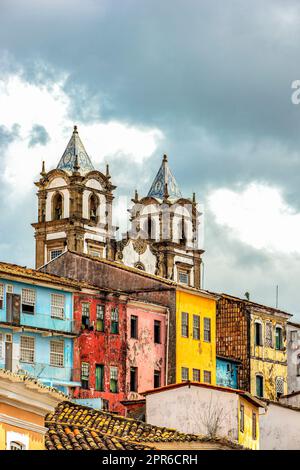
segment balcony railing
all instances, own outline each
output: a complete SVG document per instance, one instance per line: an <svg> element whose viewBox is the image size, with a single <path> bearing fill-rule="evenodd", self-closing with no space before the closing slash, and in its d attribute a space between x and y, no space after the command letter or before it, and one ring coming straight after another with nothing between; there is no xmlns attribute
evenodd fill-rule
<svg viewBox="0 0 300 470"><path fill-rule="evenodd" d="M52 317L51 314L33 313L35 314L21 313L20 319L12 319L6 314L4 321L9 324L13 326L21 326L45 329L52 331L59 331L68 333L79 334L81 329L81 325L74 320L63 318L64 319L56 318Z"/></svg>
<svg viewBox="0 0 300 470"><path fill-rule="evenodd" d="M80 368L63 367L59 367L51 365L46 363L42 363L34 362L35 363L22 362L17 358L13 358L12 362L16 364L17 362L17 367L14 372L21 374L24 373L34 377L38 379L42 379L43 381L48 380L51 382L54 380L59 380L69 382L81 382L81 372Z"/></svg>

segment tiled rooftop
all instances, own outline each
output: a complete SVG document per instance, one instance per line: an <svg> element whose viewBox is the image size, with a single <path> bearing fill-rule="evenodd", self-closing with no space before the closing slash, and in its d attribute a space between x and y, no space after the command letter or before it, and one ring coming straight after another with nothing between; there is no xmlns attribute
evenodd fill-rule
<svg viewBox="0 0 300 470"><path fill-rule="evenodd" d="M62 402L57 407L54 413L46 416L45 423L48 430L45 437L45 445L48 450L84 450L145 449L162 447L161 445L167 446L171 443L182 446L190 443L207 448L241 448L238 445L225 440L211 440L205 437L191 434L184 434L172 429L158 427L136 420L92 409L68 402ZM212 446L208 446L208 442L212 442Z"/></svg>
<svg viewBox="0 0 300 470"><path fill-rule="evenodd" d="M41 271L36 270L22 266L17 265L9 263L0 262L0 278L4 276L14 276L26 279L28 279L40 282L44 282L50 284L54 284L76 289L77 289L84 285L84 284L74 280L62 277L52 274L48 274Z"/></svg>

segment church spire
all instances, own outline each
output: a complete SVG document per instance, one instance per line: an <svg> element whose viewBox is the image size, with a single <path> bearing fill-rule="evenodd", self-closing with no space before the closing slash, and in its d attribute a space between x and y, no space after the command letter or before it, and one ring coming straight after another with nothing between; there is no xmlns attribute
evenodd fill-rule
<svg viewBox="0 0 300 470"><path fill-rule="evenodd" d="M72 135L66 148L58 164L57 168L65 171L70 174L73 172L75 166L79 166L79 171L81 175L84 175L91 171L95 170L92 163L90 159L79 136L77 127L75 124ZM77 157L77 163L76 160L76 155Z"/></svg>
<svg viewBox="0 0 300 470"><path fill-rule="evenodd" d="M166 189L167 187L168 197L171 200L181 199L182 195L178 185L169 167L168 162L168 156L164 154L161 166L153 182L147 197L153 197L157 199L164 200L165 196Z"/></svg>

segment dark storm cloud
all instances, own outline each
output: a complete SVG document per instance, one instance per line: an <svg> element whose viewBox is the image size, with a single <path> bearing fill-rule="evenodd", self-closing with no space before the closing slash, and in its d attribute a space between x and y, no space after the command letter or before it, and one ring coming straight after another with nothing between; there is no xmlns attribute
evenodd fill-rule
<svg viewBox="0 0 300 470"><path fill-rule="evenodd" d="M32 128L30 134L28 146L33 147L39 144L42 145L46 145L49 141L50 139L48 134L46 130L43 126L36 124L32 126Z"/></svg>
<svg viewBox="0 0 300 470"><path fill-rule="evenodd" d="M46 80L48 70L35 64L50 63L48 79L55 77L55 70L70 73L65 89L72 99L71 114L76 120L115 119L148 126L158 126L166 135L163 151L174 154L173 165L189 187L195 174L200 185L216 185L258 179L274 182L289 192L290 201L297 205L300 199L297 190L299 185L300 107L291 103L291 82L300 77L299 57L300 47L300 6L298 1L208 1L176 0L163 2L156 0L149 2L135 0L73 2L23 2L10 0L2 3L2 23L0 31L0 43L25 65L27 76L33 80ZM289 160L291 152L295 157Z"/></svg>
<svg viewBox="0 0 300 470"><path fill-rule="evenodd" d="M102 0L70 1L2 0L0 7L0 42L2 49L21 65L26 80L50 86L65 72L69 75L64 89L71 99L70 114L74 122L116 119L136 126L157 127L163 131L165 138L154 156L142 166L127 166L125 156L111 156L111 172L113 181L120 185L119 194L131 194L136 185L140 194L146 193L156 173L163 153L167 153L173 170L184 193L190 196L195 190L201 203L209 190L221 186L235 188L252 181L264 182L281 188L288 202L300 209L300 107L291 103L291 82L300 78L300 5L298 0L165 0ZM244 291L255 292L261 301L272 299L275 282L281 283L286 304L291 308L296 305L298 292L296 282L287 280L299 278L298 260L290 257L275 257L250 248L238 242L213 222L212 215L206 214L207 233L205 238L207 282L213 287L243 295ZM3 60L0 65L4 72L12 67L8 60L6 69ZM273 276L268 280L266 273Z"/></svg>

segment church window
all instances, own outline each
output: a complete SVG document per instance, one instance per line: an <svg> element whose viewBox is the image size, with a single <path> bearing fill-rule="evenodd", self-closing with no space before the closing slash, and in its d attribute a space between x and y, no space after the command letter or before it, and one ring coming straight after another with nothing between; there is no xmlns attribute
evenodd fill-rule
<svg viewBox="0 0 300 470"><path fill-rule="evenodd" d="M52 260L61 255L62 254L62 250L54 249L56 250L51 250L50 255L50 259Z"/></svg>
<svg viewBox="0 0 300 470"><path fill-rule="evenodd" d="M97 196L93 194L92 194L90 198L89 207L89 216L90 220L96 222L97 220L97 208L98 210Z"/></svg>
<svg viewBox="0 0 300 470"><path fill-rule="evenodd" d="M22 290L22 312L28 314L34 314L35 308L36 297L36 293L34 289L24 288Z"/></svg>
<svg viewBox="0 0 300 470"><path fill-rule="evenodd" d="M62 219L63 215L63 209L62 211L63 205L63 199L61 194L60 193L56 193L53 198L52 211L52 219L54 220L58 220Z"/></svg>
<svg viewBox="0 0 300 470"><path fill-rule="evenodd" d="M181 271L180 269L179 274L179 282L183 284L189 284L189 273L186 271Z"/></svg>
<svg viewBox="0 0 300 470"><path fill-rule="evenodd" d="M64 310L65 300L65 296L61 294L51 294L51 318L55 318L64 319Z"/></svg>
<svg viewBox="0 0 300 470"><path fill-rule="evenodd" d="M145 271L145 267L143 263L139 262L135 263L134 267L141 270Z"/></svg>

